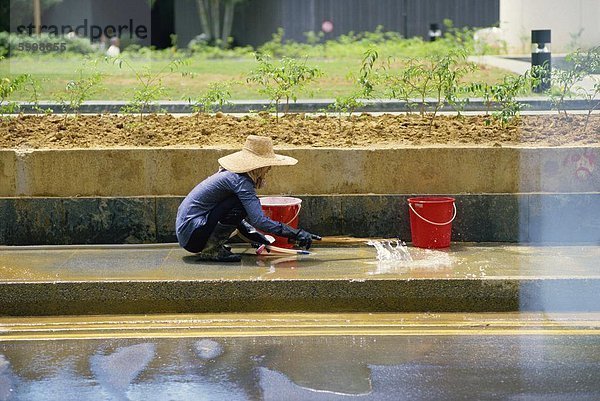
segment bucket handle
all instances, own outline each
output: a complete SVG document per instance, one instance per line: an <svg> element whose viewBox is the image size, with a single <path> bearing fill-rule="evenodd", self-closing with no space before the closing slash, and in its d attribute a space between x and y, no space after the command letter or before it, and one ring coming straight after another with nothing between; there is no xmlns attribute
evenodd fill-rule
<svg viewBox="0 0 600 401"><path fill-rule="evenodd" d="M296 214L292 217L290 221L286 223L286 225L290 225L299 215L301 208L301 206L303 205L299 204L298 210Z"/></svg>
<svg viewBox="0 0 600 401"><path fill-rule="evenodd" d="M418 214L411 203L408 204L410 208L415 214L417 216L424 221L430 224L438 226L444 226L449 224L453 222L457 215L457 209L455 204L453 202L453 215L450 221L449 221L445 223L439 223L433 222L429 220Z"/></svg>

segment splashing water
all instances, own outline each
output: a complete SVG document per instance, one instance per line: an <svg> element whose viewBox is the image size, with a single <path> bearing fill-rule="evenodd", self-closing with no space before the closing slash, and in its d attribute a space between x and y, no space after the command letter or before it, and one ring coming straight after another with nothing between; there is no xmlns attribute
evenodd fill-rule
<svg viewBox="0 0 600 401"><path fill-rule="evenodd" d="M430 272L451 267L455 259L446 252L435 250L412 248L412 255L405 243L399 240L389 241L378 241L372 240L366 243L375 247L377 254L376 269L368 273L373 275L384 274L403 274L415 271L426 271Z"/></svg>
<svg viewBox="0 0 600 401"><path fill-rule="evenodd" d="M383 241L371 240L366 243L371 246L374 246L377 252L377 261L413 261L413 259L409 252L407 247L405 243L399 240L391 240Z"/></svg>

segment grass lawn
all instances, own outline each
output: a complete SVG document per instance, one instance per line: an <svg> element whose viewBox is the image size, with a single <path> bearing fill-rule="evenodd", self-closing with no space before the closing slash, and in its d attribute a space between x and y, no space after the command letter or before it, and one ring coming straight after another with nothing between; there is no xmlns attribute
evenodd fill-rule
<svg viewBox="0 0 600 401"><path fill-rule="evenodd" d="M235 80L240 82L232 86L232 99L260 99L265 97L259 94L257 86L246 83L247 74L258 65L252 58L210 60L199 58L192 58L187 65L181 67L179 72L172 73L164 76L162 82L166 89L166 100L184 100L198 98L209 84L216 81ZM78 79L78 70L84 62L83 57L73 55L62 58L54 56L26 57L16 57L0 61L0 76L13 76L25 73L31 74L40 84L39 100L56 100L59 93L63 92L68 81ZM342 59L308 59L307 64L320 67L324 75L299 93L299 98L333 98L351 93L354 85L348 77L349 73L357 73L361 64L361 58L344 58ZM130 100L137 83L134 72L124 66L120 68L112 63L102 60L96 65L103 77L101 87L92 97L93 99L116 100ZM510 73L500 69L481 67L465 79L470 81L497 82ZM141 59L132 62L133 67L139 71L148 66L153 71L159 71L168 65L169 60L156 60L150 61ZM13 95L12 100L29 100L31 96L31 88L26 88ZM182 76L181 72L192 73L187 76Z"/></svg>

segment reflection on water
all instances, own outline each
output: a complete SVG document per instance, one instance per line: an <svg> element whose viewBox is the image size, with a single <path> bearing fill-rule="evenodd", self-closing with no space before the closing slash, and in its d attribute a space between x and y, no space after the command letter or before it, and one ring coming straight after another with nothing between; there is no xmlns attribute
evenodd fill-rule
<svg viewBox="0 0 600 401"><path fill-rule="evenodd" d="M308 387L304 387L292 381L285 375L279 372L265 368L259 368L260 374L260 386L263 390L264 398L265 401L273 400L278 401L284 398L287 400L308 400L312 399L325 400L348 399L348 397L361 399L371 393L371 383L369 378L369 387L365 393L354 394L349 392L318 389Z"/></svg>
<svg viewBox="0 0 600 401"><path fill-rule="evenodd" d="M196 342L195 346L198 356L202 359L206 360L215 359L223 353L223 347L216 341L209 339L203 339Z"/></svg>
<svg viewBox="0 0 600 401"><path fill-rule="evenodd" d="M4 355L0 354L0 401L7 400L9 399L13 392L16 384L11 376L10 368L10 364Z"/></svg>
<svg viewBox="0 0 600 401"><path fill-rule="evenodd" d="M600 400L600 344L595 336L516 337L512 336L357 336L267 337L157 339L150 342L131 339L55 341L0 342L0 400L251 400L368 400L525 399Z"/></svg>
<svg viewBox="0 0 600 401"><path fill-rule="evenodd" d="M150 343L144 343L120 348L108 355L97 354L90 357L90 363L91 369L97 379L99 384L103 388L116 399L123 400L127 400L126 391L130 384L148 365L154 357L156 345Z"/></svg>
<svg viewBox="0 0 600 401"><path fill-rule="evenodd" d="M294 269L300 266L300 261L297 255L287 255L283 256L257 256L256 260L256 264L261 267L268 267L268 271L267 274L272 274L276 272L276 268L287 268Z"/></svg>

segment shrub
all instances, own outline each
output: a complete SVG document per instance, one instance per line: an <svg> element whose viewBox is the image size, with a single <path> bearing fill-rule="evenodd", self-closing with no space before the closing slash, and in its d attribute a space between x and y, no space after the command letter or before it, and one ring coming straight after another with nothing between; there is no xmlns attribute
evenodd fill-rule
<svg viewBox="0 0 600 401"><path fill-rule="evenodd" d="M153 72L149 66L141 68L137 68L125 58L122 56L113 60L113 63L117 65L121 68L125 67L135 74L137 85L134 90L133 99L125 106L120 111L126 113L139 114L141 123L143 120L143 114L148 112L151 104L163 98L166 92L162 80L167 76L178 71L186 62L181 59L177 59L173 60L157 72ZM181 75L187 75L185 72Z"/></svg>
<svg viewBox="0 0 600 401"><path fill-rule="evenodd" d="M600 69L600 46L589 49L586 53L579 48L566 56L566 61L570 64L570 68L564 69L555 69L552 73L552 83L556 86L552 89L550 94L553 106L560 113L561 109L567 116L567 111L564 106L565 98L570 97L574 91L581 90L576 85L580 83L585 77Z"/></svg>
<svg viewBox="0 0 600 401"><path fill-rule="evenodd" d="M256 53L256 60L258 63L258 68L250 72L247 81L257 83L261 86L259 92L268 96L271 101L275 103L276 116L278 119L278 107L282 100L285 99L285 112L289 111L289 100L296 101L298 90L323 74L317 67L310 67L306 65L306 61L299 61L293 58L285 57L277 62L273 62L271 57L260 53Z"/></svg>
<svg viewBox="0 0 600 401"><path fill-rule="evenodd" d="M515 120L523 109L525 105L517 100L517 96L529 92L532 86L538 85L540 79L535 77L535 72L527 71L524 75L512 76L507 76L499 83L491 85L484 83L474 83L470 85L470 91L482 97L486 106L486 115L489 115L490 108L495 104L499 108L491 113L492 119L486 118L486 124L491 124L492 120L498 121L504 129Z"/></svg>
<svg viewBox="0 0 600 401"><path fill-rule="evenodd" d="M336 97L335 101L327 108L338 114L338 128L341 132L342 122L342 113L348 113L350 117L356 109L365 105L360 99L366 99L371 98L374 90L377 79L376 72L374 69L379 55L378 51L374 48L369 48L364 54L358 78L355 80L359 87L349 95Z"/></svg>
<svg viewBox="0 0 600 401"><path fill-rule="evenodd" d="M452 48L444 55L433 54L424 58L411 58L405 61L405 67L398 72L394 72L388 67L382 79L388 96L392 99L405 100L410 108L416 105L413 99L419 99L419 109L421 116L426 114L427 96L434 95L433 111L430 122L430 130L437 114L444 104L450 104L459 114L463 110L466 99L460 96L467 91L461 80L466 74L475 70L474 64L466 62L467 52L462 48Z"/></svg>
<svg viewBox="0 0 600 401"><path fill-rule="evenodd" d="M231 82L214 82L209 84L208 89L199 97L196 100L192 105L193 112L199 114L200 112L211 113L216 109L222 109L223 105L230 103L231 95L230 89L232 84ZM190 103L193 99L189 99Z"/></svg>
<svg viewBox="0 0 600 401"><path fill-rule="evenodd" d="M97 69L97 60L87 60L77 71L77 75L75 79L70 80L66 85L64 92L59 94L58 98L59 102L62 106L64 113L70 112L78 114L81 106L84 101L88 100L96 93L100 90L100 85L102 80L102 76Z"/></svg>
<svg viewBox="0 0 600 401"><path fill-rule="evenodd" d="M425 42L420 37L404 38L397 32L384 31L383 26L378 26L375 31L358 33L350 32L334 39L321 42L323 36L312 32L305 33L307 44L285 39L285 32L281 27L272 35L272 39L258 48L258 52L275 57L295 57L328 58L359 57L365 53L368 49L376 46L382 54L393 54L397 57L404 55L412 57L421 57L433 54L446 54L450 49L463 48L468 52L472 52L474 47L473 42L473 30L466 28L459 29L454 27L449 19L446 23L446 32L443 38L434 42Z"/></svg>
<svg viewBox="0 0 600 401"><path fill-rule="evenodd" d="M20 54L52 54L63 53L90 54L98 51L97 50L88 39L76 37L72 38L45 34L38 36L21 35L7 32L0 32L0 51L7 57L13 57Z"/></svg>
<svg viewBox="0 0 600 401"><path fill-rule="evenodd" d="M7 77L0 78L0 114L8 113L12 113L20 107L16 102L10 101L10 98L13 93L23 87L30 79L30 75L24 74L11 79Z"/></svg>

